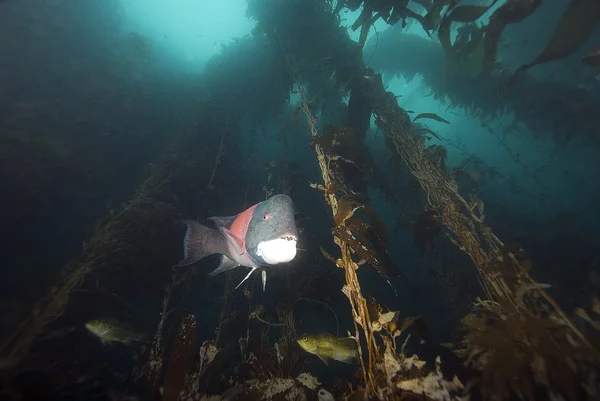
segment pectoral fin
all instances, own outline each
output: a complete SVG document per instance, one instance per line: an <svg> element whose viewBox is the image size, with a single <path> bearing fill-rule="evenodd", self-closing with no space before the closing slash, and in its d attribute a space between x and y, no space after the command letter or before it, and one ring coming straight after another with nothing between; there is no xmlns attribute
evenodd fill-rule
<svg viewBox="0 0 600 401"><path fill-rule="evenodd" d="M210 273L209 274L210 276L214 276L218 274L232 269L241 265L237 262L229 258L225 255L223 255L222 254L220 263L218 267Z"/></svg>
<svg viewBox="0 0 600 401"><path fill-rule="evenodd" d="M265 270L263 270L261 274L262 284L263 292L264 292L266 287L267 275Z"/></svg>
<svg viewBox="0 0 600 401"><path fill-rule="evenodd" d="M245 277L235 288L237 290L250 276L256 269L255 267L251 267L251 269L250 271Z"/></svg>
<svg viewBox="0 0 600 401"><path fill-rule="evenodd" d="M224 227L219 227L219 229L224 236L226 237L228 242L233 245L233 248L238 256L242 256L245 252L245 244L243 239L239 238L232 233L228 228Z"/></svg>
<svg viewBox="0 0 600 401"><path fill-rule="evenodd" d="M322 355L316 354L319 358L320 359L324 362L326 366L329 366L329 363L327 358L320 356Z"/></svg>
<svg viewBox="0 0 600 401"><path fill-rule="evenodd" d="M214 222L217 227L224 227L228 229L229 229L237 217L237 215L233 216L214 216L207 219L210 220Z"/></svg>
<svg viewBox="0 0 600 401"><path fill-rule="evenodd" d="M317 346L315 351L319 356L327 358L332 358L334 354L332 348L330 347Z"/></svg>

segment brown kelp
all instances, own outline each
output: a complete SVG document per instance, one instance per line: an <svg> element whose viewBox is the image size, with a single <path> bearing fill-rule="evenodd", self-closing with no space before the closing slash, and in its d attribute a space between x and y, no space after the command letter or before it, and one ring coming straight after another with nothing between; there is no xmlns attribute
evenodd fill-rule
<svg viewBox="0 0 600 401"><path fill-rule="evenodd" d="M600 105L593 92L583 87L578 87L550 80L541 80L527 74L519 77L519 85L515 86L502 97L497 95L503 92L512 72L507 70L498 70L486 77L470 75L467 69L457 69L451 73L445 68L446 53L433 46L428 46L428 40L411 34L396 35L387 31L379 35L379 51L371 62L372 67L383 71L386 77L400 75L409 80L418 75L422 76L425 84L432 90L427 95L437 100L449 109L458 108L485 122L501 117L509 117L514 113L515 121L505 129L511 135L531 135L536 139L549 138L562 146L572 141L596 144L600 138L595 128L600 122L600 117L594 112ZM527 131L520 127L527 126Z"/></svg>
<svg viewBox="0 0 600 401"><path fill-rule="evenodd" d="M442 46L445 51L452 56L456 55L450 39L450 30L452 22L456 22L471 23L477 20L495 4L497 0L493 0L489 6L461 5L446 13L441 21L439 28L439 39Z"/></svg>
<svg viewBox="0 0 600 401"><path fill-rule="evenodd" d="M531 62L519 67L509 81L509 86L513 85L518 76L522 74L533 66L540 64L562 59L570 55L583 46L590 36L600 20L600 2L593 0L571 0L568 8L563 15L549 42L543 51Z"/></svg>
<svg viewBox="0 0 600 401"><path fill-rule="evenodd" d="M509 24L518 23L530 15L542 4L542 0L509 0L495 11L490 18L490 21L486 28L484 41L485 55L483 70L487 75L491 72L497 57L497 46L501 35L505 28Z"/></svg>
<svg viewBox="0 0 600 401"><path fill-rule="evenodd" d="M458 192L458 186L430 161L423 145L412 133L408 116L396 103L382 93L383 85L374 83L372 95L376 121L385 134L391 137L396 149L426 192L429 205L439 212L441 222L448 230L447 237L472 259L477 269L480 282L488 299L478 304L476 308L487 308L485 312L494 317L487 321L486 330L490 330L486 336L480 336L484 329L470 326L471 331L464 337L460 354L468 357L469 364L481 368L483 377L480 388L485 388L485 397L492 399L505 391L525 399L532 399L532 388L542 388L550 395L560 394L573 399L573 395L583 390L582 384L595 373L593 368L598 362L600 355L597 350L571 321L545 290L546 286L535 281L524 266L529 263L512 249L501 242L485 224L484 206L482 201L473 194L467 202ZM519 362L525 364L524 369L534 369L533 374L521 382L509 384L512 376L503 375L504 370L493 364L487 364L492 353L510 366ZM540 372L547 372L558 364L568 367L568 381L559 383L548 379ZM508 343L521 353L504 353L502 346ZM492 341L492 330L504 340L497 342ZM512 319L521 326L505 326ZM533 326L538 327L543 323L544 330L534 330ZM541 348L531 344L545 344ZM558 351L569 349L567 354ZM508 362L509 357L514 358L513 362ZM551 344L562 344L551 348ZM502 322L498 326L492 322Z"/></svg>
<svg viewBox="0 0 600 401"><path fill-rule="evenodd" d="M336 259L326 255L337 267L344 268L346 283L341 290L349 300L354 321L355 331L354 338L357 342L364 385L354 396L361 394L366 397L376 397L380 399L398 399L407 393L422 394L426 399L433 398L451 400L457 392L463 391L463 387L456 377L451 381L445 381L438 366L435 372L425 373L424 364L415 356L408 358L404 356L403 349L396 349L396 340L408 327L417 322L424 333L422 320L410 318L398 324L398 313L393 311L383 312L382 308L364 298L356 272L360 264L375 257L367 244L360 241L353 231L352 224L347 224L355 219L355 214L366 205L345 197L349 191L337 180L330 167L331 163L340 159L332 151L332 143L324 143L317 133L316 122L310 111L302 83L298 81L299 92L302 98L302 107L307 119L324 184L323 185L311 184L313 188L321 189L324 193L326 203L331 209L334 219L333 237L341 252L341 257ZM384 343L384 352L380 351L378 340ZM361 346L363 342L366 347L366 356Z"/></svg>
<svg viewBox="0 0 600 401"><path fill-rule="evenodd" d="M509 85L513 84L517 77L532 67L536 65L562 59L572 54L582 46L583 46L600 20L600 3L595 0L571 0L569 6L563 15L550 40L542 52L531 62L519 67L510 80Z"/></svg>

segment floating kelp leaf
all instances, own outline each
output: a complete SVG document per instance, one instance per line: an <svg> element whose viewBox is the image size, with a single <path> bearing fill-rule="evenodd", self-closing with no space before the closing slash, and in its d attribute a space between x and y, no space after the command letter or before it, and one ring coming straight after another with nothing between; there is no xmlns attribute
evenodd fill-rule
<svg viewBox="0 0 600 401"><path fill-rule="evenodd" d="M392 260L388 253L387 246L387 231L383 222L373 208L366 204L363 210L367 215L369 222L367 226L368 239L374 249L378 259L382 262L385 267L386 271L391 272L395 277L399 278L403 275L400 270Z"/></svg>
<svg viewBox="0 0 600 401"><path fill-rule="evenodd" d="M331 156L327 159L329 159L329 161L342 161L346 163L354 165L359 171L362 171L358 165L353 161L349 159L345 158L341 156Z"/></svg>
<svg viewBox="0 0 600 401"><path fill-rule="evenodd" d="M352 30L355 31L361 26L361 31L359 39L359 46L363 47L369 32L371 26L378 18L382 16L381 12L373 16L373 11L369 6L365 6L362 12L354 23L351 27Z"/></svg>
<svg viewBox="0 0 600 401"><path fill-rule="evenodd" d="M468 23L473 22L477 20L495 4L498 0L493 0L491 4L487 6L469 5L465 5L459 6L453 9L450 13L445 15L444 17L449 19L453 22L459 22Z"/></svg>
<svg viewBox="0 0 600 401"><path fill-rule="evenodd" d="M399 314L397 311L388 311L379 315L379 318L372 322L372 327L374 331L380 331L385 328L391 335L396 331L396 324Z"/></svg>
<svg viewBox="0 0 600 401"><path fill-rule="evenodd" d="M452 22L457 22L470 23L477 20L495 4L497 0L493 0L489 6L481 6L469 5L459 6L453 9L443 17L439 27L438 35L439 35L440 42L444 50L449 53L453 53L450 35L451 27Z"/></svg>
<svg viewBox="0 0 600 401"><path fill-rule="evenodd" d="M336 146L342 143L347 142L352 140L352 131L345 126L341 125L333 125L329 124L324 127L323 132L323 139L333 142Z"/></svg>
<svg viewBox="0 0 600 401"><path fill-rule="evenodd" d="M433 0L410 0L413 2L420 5L422 7L426 10L430 9L436 2Z"/></svg>
<svg viewBox="0 0 600 401"><path fill-rule="evenodd" d="M373 297L369 297L367 301L367 307L369 315L369 320L370 318L371 322L375 321L379 319L379 317L383 311L383 309L380 304L379 305Z"/></svg>
<svg viewBox="0 0 600 401"><path fill-rule="evenodd" d="M398 312L396 311L388 311L388 312L381 314L378 320L382 325L386 325L394 321L397 321L398 316Z"/></svg>
<svg viewBox="0 0 600 401"><path fill-rule="evenodd" d="M378 12L378 13L363 22L359 39L359 44L361 48L364 47L369 31L371 27L379 18L384 16L388 12Z"/></svg>
<svg viewBox="0 0 600 401"><path fill-rule="evenodd" d="M423 28L426 32L433 31L437 30L441 21L441 11L444 6L442 5L437 5L432 8L428 12L422 19L421 23Z"/></svg>
<svg viewBox="0 0 600 401"><path fill-rule="evenodd" d="M325 191L327 195L336 195L340 193L344 195L348 193L348 189L346 188L344 184L338 181L332 181L329 185Z"/></svg>
<svg viewBox="0 0 600 401"><path fill-rule="evenodd" d="M484 41L484 49L485 53L484 64L484 73L489 74L492 70L496 60L497 50L497 43L506 25L520 22L535 11L541 5L542 0L515 0L507 2L497 9L490 18L490 21L486 29Z"/></svg>
<svg viewBox="0 0 600 401"><path fill-rule="evenodd" d="M406 11L406 17L404 18L410 17L414 19L418 22L423 26L423 18L421 15L414 12L408 9ZM429 36L431 35L425 30Z"/></svg>
<svg viewBox="0 0 600 401"><path fill-rule="evenodd" d="M398 329L401 333L409 328L409 327L414 326L416 329L423 342L427 341L429 337L429 329L427 324L421 316L416 316L418 317L413 317L405 318L399 326Z"/></svg>
<svg viewBox="0 0 600 401"><path fill-rule="evenodd" d="M420 113L422 114L418 114L413 120L413 122L414 122L419 119L423 118L434 119L434 120L448 124L450 124L450 122L449 121L444 119L438 115L434 113Z"/></svg>
<svg viewBox="0 0 600 401"><path fill-rule="evenodd" d="M582 58L582 62L586 65L591 67L600 68L600 48L596 49L596 50L589 53L585 56Z"/></svg>
<svg viewBox="0 0 600 401"><path fill-rule="evenodd" d="M428 399L442 401L448 401L462 399L459 395L464 393L465 387L459 379L454 375L451 381L445 379L441 369L441 361L439 355L436 359L436 368L435 372L431 372L425 377L408 378L399 381L396 385L399 389L403 390L404 397L410 397L405 393L410 392L421 395L424 399ZM419 399L422 397L413 397Z"/></svg>
<svg viewBox="0 0 600 401"><path fill-rule="evenodd" d="M584 45L600 20L600 1L596 0L572 0L568 8L565 12L559 24L555 29L552 37L544 50L537 56L535 60L518 68L511 78L508 85L510 88L515 82L517 77L532 67L536 65L562 59L570 55Z"/></svg>
<svg viewBox="0 0 600 401"><path fill-rule="evenodd" d="M174 340L170 359L168 363L163 388L163 401L176 401L180 393L185 388L185 379L192 366L196 353L196 317L192 314L188 314L182 321Z"/></svg>
<svg viewBox="0 0 600 401"><path fill-rule="evenodd" d="M372 24L372 22L367 23L369 24L363 24L363 26L362 26L359 38L359 46L362 48L366 42L367 36L368 38L368 33Z"/></svg>
<svg viewBox="0 0 600 401"><path fill-rule="evenodd" d="M370 21L372 15L372 11L369 7L365 7L359 16L351 27L352 31L355 31L360 27L367 21Z"/></svg>
<svg viewBox="0 0 600 401"><path fill-rule="evenodd" d="M212 340L206 340L201 347L199 354L200 358L199 367L199 371L201 375L205 372L208 367L212 362L216 356L219 350L218 349Z"/></svg>
<svg viewBox="0 0 600 401"><path fill-rule="evenodd" d="M368 247L366 242L358 239L348 226L339 226L332 229L332 234L337 238L346 243L351 250L357 255L364 260L382 276L391 287L392 287L388 277L371 249ZM353 224L355 229L358 226L362 225L361 231L366 231L363 222Z"/></svg>
<svg viewBox="0 0 600 401"><path fill-rule="evenodd" d="M524 299L525 295L532 291L547 289L553 287L549 284L537 283L531 283L533 284L528 284L520 286L516 293L515 298L519 303L521 305L525 307L525 303Z"/></svg>
<svg viewBox="0 0 600 401"><path fill-rule="evenodd" d="M328 155L335 155L334 147L338 144L335 140L331 140L326 138L322 136L313 136L311 142L310 148L312 151L316 151L316 146L319 146L323 152Z"/></svg>
<svg viewBox="0 0 600 401"><path fill-rule="evenodd" d="M430 134L434 137L441 141L442 141L442 138L436 133L430 129L428 128L419 128L415 130L418 131L416 132L422 131L426 132Z"/></svg>
<svg viewBox="0 0 600 401"><path fill-rule="evenodd" d="M422 24L423 17L419 14L407 8L405 4L400 5L396 4L393 9L391 14L387 21L388 24L393 25L397 23L401 19L404 21L409 17L414 19L418 21ZM403 23L403 27L406 25Z"/></svg>
<svg viewBox="0 0 600 401"><path fill-rule="evenodd" d="M320 248L321 252L324 257L331 262L335 264L337 264L336 259L334 258L327 252L321 247Z"/></svg>
<svg viewBox="0 0 600 401"><path fill-rule="evenodd" d="M355 212L363 207L363 205L355 200L347 196L338 199L338 208L336 213L334 217L334 223L338 226L343 225L346 221L348 219L353 216Z"/></svg>

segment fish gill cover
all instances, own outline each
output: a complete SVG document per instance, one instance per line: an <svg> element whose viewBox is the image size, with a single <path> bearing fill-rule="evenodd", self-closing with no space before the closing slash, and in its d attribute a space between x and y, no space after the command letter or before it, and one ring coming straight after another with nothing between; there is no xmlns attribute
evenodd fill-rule
<svg viewBox="0 0 600 401"><path fill-rule="evenodd" d="M0 4L1 85L0 174L4 186L2 294L0 298L0 392L5 399L327 400L334 399L524 400L597 398L600 336L600 277L598 258L598 95L598 2L590 0L551 1L359 0L250 0L238 3L123 1L8 0ZM210 216L231 216L282 192L293 199L299 251L290 263L262 267L236 290L246 272L242 266L211 278L219 258L208 257L189 266L179 266L185 232L179 221L193 219L211 225ZM325 364L297 344L303 334L343 346L347 353ZM334 352L323 345L316 356ZM268 267L269 286L260 283Z"/></svg>

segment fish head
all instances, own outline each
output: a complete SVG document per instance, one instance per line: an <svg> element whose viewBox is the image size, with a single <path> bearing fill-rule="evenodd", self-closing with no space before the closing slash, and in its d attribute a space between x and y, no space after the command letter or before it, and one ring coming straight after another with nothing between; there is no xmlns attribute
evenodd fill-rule
<svg viewBox="0 0 600 401"><path fill-rule="evenodd" d="M317 348L319 344L319 338L315 336L307 335L303 335L297 339L297 343L301 346L301 348L307 352L311 353L315 353Z"/></svg>
<svg viewBox="0 0 600 401"><path fill-rule="evenodd" d="M295 221L294 208L292 200L289 196L282 194L278 194L258 204L253 212L253 216L249 224L246 239L246 248L250 253L254 259L262 263L273 265L289 262L294 259L297 250L296 246L298 238L298 232Z"/></svg>

